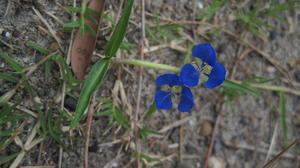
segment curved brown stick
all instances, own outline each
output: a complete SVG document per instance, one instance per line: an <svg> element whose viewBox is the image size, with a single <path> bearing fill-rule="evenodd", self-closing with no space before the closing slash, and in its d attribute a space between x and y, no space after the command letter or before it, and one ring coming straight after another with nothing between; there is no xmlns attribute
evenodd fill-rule
<svg viewBox="0 0 300 168"><path fill-rule="evenodd" d="M90 32L86 31L83 34L78 31L77 31L74 37L73 45L71 51L71 63L72 69L78 79L84 79L87 69L91 61L92 54L95 48L96 44L97 36L92 35ZM93 24L86 20L85 23L88 25L98 34L98 28L100 21L102 12L103 12L105 0L90 0L90 4L89 2L88 8L92 9L96 11L99 11L99 15L94 15L94 19L98 20L98 24L96 25Z"/></svg>

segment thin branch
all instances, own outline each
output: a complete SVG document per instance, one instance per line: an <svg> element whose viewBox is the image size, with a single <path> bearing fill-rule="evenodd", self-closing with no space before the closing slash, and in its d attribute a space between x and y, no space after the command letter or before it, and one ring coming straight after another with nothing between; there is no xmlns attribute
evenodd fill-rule
<svg viewBox="0 0 300 168"><path fill-rule="evenodd" d="M83 156L84 164L84 168L88 168L88 162L89 164L88 160L89 162L88 155L89 144L91 129L92 125L93 115L95 111L94 108L96 104L95 98L95 94L93 97L93 99L91 105L89 106L86 124L86 131L84 147L84 155L83 153L84 157Z"/></svg>
<svg viewBox="0 0 300 168"><path fill-rule="evenodd" d="M182 124L181 126L180 124L180 128L179 137L180 135L179 144L179 162L182 162L183 158L182 155L183 157L184 149L184 125L186 124ZM184 113L182 112L180 112L180 117L179 117L181 121L184 117Z"/></svg>
<svg viewBox="0 0 300 168"><path fill-rule="evenodd" d="M137 168L141 168L140 156L141 148L141 143L139 137L139 128L138 124L140 109L141 92L142 88L143 76L143 67L140 67L139 72L138 91L137 99L137 103L136 110L134 118L134 135L136 151L137 155L136 160L136 164ZM144 56L145 30L145 4L144 0L141 0L141 20L142 18L141 25L141 38L139 43L140 47L140 60L144 61Z"/></svg>

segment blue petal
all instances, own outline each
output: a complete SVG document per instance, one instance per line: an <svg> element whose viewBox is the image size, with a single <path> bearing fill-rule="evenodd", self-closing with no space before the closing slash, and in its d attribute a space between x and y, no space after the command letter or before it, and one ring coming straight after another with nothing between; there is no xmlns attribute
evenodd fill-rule
<svg viewBox="0 0 300 168"><path fill-rule="evenodd" d="M192 51L192 55L199 58L204 62L210 65L210 66L214 66L216 63L216 54L214 49L210 43L207 43L203 44L199 44L193 47Z"/></svg>
<svg viewBox="0 0 300 168"><path fill-rule="evenodd" d="M188 86L197 86L199 81L199 73L195 68L193 65L189 64L185 64L181 70L180 75L180 82Z"/></svg>
<svg viewBox="0 0 300 168"><path fill-rule="evenodd" d="M183 86L182 89L180 100L178 107L178 110L181 112L189 112L192 108L194 104L194 100L191 90L187 87Z"/></svg>
<svg viewBox="0 0 300 168"><path fill-rule="evenodd" d="M180 85L179 78L179 76L175 74L162 74L164 75L160 75L156 80L156 85L159 86L166 85L166 84L170 86L171 87L175 85Z"/></svg>
<svg viewBox="0 0 300 168"><path fill-rule="evenodd" d="M205 87L208 88L214 88L222 84L224 81L226 77L226 70L223 64L219 63L216 63L211 72L208 76L209 79L208 80L205 84Z"/></svg>
<svg viewBox="0 0 300 168"><path fill-rule="evenodd" d="M160 90L158 90L157 92L156 90L155 98L156 108L158 109L167 110L172 108L172 104L171 95L173 95L169 92L164 91Z"/></svg>

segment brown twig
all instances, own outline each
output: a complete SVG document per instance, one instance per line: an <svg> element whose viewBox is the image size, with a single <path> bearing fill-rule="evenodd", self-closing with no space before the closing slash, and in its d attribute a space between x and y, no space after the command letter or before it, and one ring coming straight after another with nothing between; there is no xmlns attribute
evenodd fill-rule
<svg viewBox="0 0 300 168"><path fill-rule="evenodd" d="M95 111L94 108L96 104L95 97L96 96L94 96L90 106L89 107L87 116L86 127L86 131L85 131L86 133L85 138L83 159L84 161L84 168L88 168L88 154L89 144L91 129L92 125L93 115Z"/></svg>
<svg viewBox="0 0 300 168"><path fill-rule="evenodd" d="M229 79L233 79L234 77L234 73L235 75L238 66L243 59L254 50L250 48L246 48L248 49L245 49L243 53L238 57L236 61L235 61L231 71L228 77Z"/></svg>
<svg viewBox="0 0 300 168"><path fill-rule="evenodd" d="M141 92L142 88L143 74L143 67L140 67L139 72L138 92L137 99L137 105L135 114L134 119L134 132L135 146L137 155L136 160L136 164L137 168L141 168L140 155L141 150L141 146L139 136L139 128L138 124L140 108ZM145 4L144 0L141 0L141 17L142 21L141 28L141 38L139 43L140 47L139 46L140 55L140 59L143 60L144 60L144 50L145 32Z"/></svg>
<svg viewBox="0 0 300 168"><path fill-rule="evenodd" d="M57 36L55 31L54 31L50 25L46 20L41 14L38 10L33 7L32 8L35 13L41 20L47 28L52 36L54 38L58 45L61 52L64 53L64 51L62 45L62 40Z"/></svg>
<svg viewBox="0 0 300 168"><path fill-rule="evenodd" d="M217 117L214 128L213 133L211 138L210 143L208 147L208 150L206 154L204 164L204 168L208 168L209 159L212 153L213 148L214 146L215 138L217 134L218 130L218 128L221 118L220 114L223 108L224 103L223 98L224 97L222 97L217 105L217 107L216 111L218 112Z"/></svg>
<svg viewBox="0 0 300 168"><path fill-rule="evenodd" d="M180 128L179 137L180 135L179 144L179 162L182 162L184 150L184 125L186 124L182 124L181 126L180 124ZM182 112L180 112L179 120L182 120L184 117L184 113Z"/></svg>

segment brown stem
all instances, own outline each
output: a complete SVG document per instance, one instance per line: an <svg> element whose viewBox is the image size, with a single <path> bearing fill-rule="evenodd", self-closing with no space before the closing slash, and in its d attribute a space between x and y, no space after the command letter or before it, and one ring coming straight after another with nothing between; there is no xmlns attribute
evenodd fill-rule
<svg viewBox="0 0 300 168"><path fill-rule="evenodd" d="M88 110L87 119L86 123L87 123L86 129L85 133L86 132L85 138L83 158L84 158L84 168L88 168L88 154L90 134L92 125L93 115L95 110L94 109L96 103L93 97L93 100Z"/></svg>

